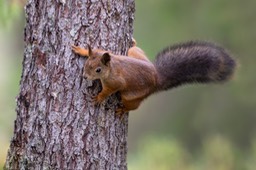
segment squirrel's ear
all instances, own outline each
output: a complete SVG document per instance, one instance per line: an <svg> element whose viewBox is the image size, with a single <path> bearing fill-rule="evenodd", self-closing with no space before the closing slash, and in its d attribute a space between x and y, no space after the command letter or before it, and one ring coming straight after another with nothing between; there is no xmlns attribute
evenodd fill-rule
<svg viewBox="0 0 256 170"><path fill-rule="evenodd" d="M90 57L92 54L92 49L90 45L88 43L88 51L90 53L88 53Z"/></svg>
<svg viewBox="0 0 256 170"><path fill-rule="evenodd" d="M103 54L101 60L101 61L104 65L108 65L110 61L111 57L109 53L108 54L107 52Z"/></svg>

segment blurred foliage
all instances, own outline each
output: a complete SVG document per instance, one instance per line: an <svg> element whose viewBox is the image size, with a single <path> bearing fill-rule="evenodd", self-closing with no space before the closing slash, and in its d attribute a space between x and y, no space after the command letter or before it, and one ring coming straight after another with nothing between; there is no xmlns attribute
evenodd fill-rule
<svg viewBox="0 0 256 170"><path fill-rule="evenodd" d="M204 143L201 148L200 147L195 155L191 153L182 146L179 141L170 138L162 137L158 135L155 136L147 137L142 140L138 146L138 151L134 153L129 155L128 160L128 169L133 170L187 170L240 170L244 169L249 170L254 170L256 166L255 161L255 148L252 148L251 156L249 160L248 157L241 157L241 153L239 153L232 143L222 136L218 135L214 135L209 137L204 140ZM254 141L254 145L256 144Z"/></svg>
<svg viewBox="0 0 256 170"><path fill-rule="evenodd" d="M188 169L189 164L188 163L189 158L188 154L184 149L184 147L180 145L177 141L173 140L169 140L166 138L157 137L151 136L152 137L147 137L143 139L143 140L139 145L138 147L140 151L137 153L133 155L129 155L128 159L129 161L128 166L129 164L129 169L134 170L168 170L172 169L175 170L181 170Z"/></svg>
<svg viewBox="0 0 256 170"><path fill-rule="evenodd" d="M0 28L8 28L12 23L14 18L18 18L22 12L23 8L22 8L25 3L25 0L0 0Z"/></svg>
<svg viewBox="0 0 256 170"><path fill-rule="evenodd" d="M255 72L256 22L256 0L243 1L239 0L230 1L226 0L217 0L207 1L197 0L193 1L185 0L136 0L136 14L134 28L134 35L140 47L153 59L157 52L168 45L193 39L202 39L216 42L228 48L240 64L234 79L227 83L219 85L191 85L182 87L150 97L141 105L140 109L130 113L129 130L129 163L129 169L135 170L152 169L202 170L206 169L223 170L254 170L256 166L256 80ZM0 0L0 61L0 112L0 168L4 162L7 149L13 130L13 122L15 118L15 97L18 93L22 66L24 16L23 7L26 0Z"/></svg>
<svg viewBox="0 0 256 170"><path fill-rule="evenodd" d="M179 139L188 147L193 150L200 146L207 135L218 133L225 136L237 146L247 150L256 131L255 125L256 115L255 107L256 101L256 76L253 75L256 70L255 64L256 28L255 11L256 1L252 0L243 1L239 0L232 1L224 0L203 1L199 0L194 1L182 0L161 0L157 1L151 0L147 0L146 6L144 1L136 1L137 8L135 20L135 30L134 34L139 46L153 59L155 54L164 47L168 45L193 39L200 39L212 41L224 46L229 50L238 61L240 65L232 81L219 85L212 84L208 85L191 85L185 86L151 97L145 101L136 113L131 112L130 116L129 143L133 148L137 144L134 144L135 138L142 138L141 134L146 134L153 131L161 135L170 134ZM137 127L140 127L140 131L138 131ZM140 121L144 119L148 121Z"/></svg>
<svg viewBox="0 0 256 170"><path fill-rule="evenodd" d="M1 59L0 66L0 146L0 170L3 166L5 161L7 151L9 144L10 138L13 132L13 123L15 116L15 96L17 95L18 91L19 82L21 74L21 63L23 47L23 39L22 37L24 24L23 15L23 6L25 2L24 0L0 0L0 61Z"/></svg>

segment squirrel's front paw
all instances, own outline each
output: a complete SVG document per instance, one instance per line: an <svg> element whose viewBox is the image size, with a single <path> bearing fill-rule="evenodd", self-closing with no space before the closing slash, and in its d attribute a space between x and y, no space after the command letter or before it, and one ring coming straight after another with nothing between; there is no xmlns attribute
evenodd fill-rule
<svg viewBox="0 0 256 170"><path fill-rule="evenodd" d="M81 48L81 47L73 45L71 47L74 53L79 54L80 54Z"/></svg>

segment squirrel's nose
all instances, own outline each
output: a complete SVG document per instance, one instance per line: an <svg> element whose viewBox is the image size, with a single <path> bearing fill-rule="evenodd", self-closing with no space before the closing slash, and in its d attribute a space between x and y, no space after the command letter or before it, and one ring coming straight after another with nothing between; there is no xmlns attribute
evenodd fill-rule
<svg viewBox="0 0 256 170"><path fill-rule="evenodd" d="M86 79L87 79L87 77L84 73L83 75L82 73L81 78Z"/></svg>

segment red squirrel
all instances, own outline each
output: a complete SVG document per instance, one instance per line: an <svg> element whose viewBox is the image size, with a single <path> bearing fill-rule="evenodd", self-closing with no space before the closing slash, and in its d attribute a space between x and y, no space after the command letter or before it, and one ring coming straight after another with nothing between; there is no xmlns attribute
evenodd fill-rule
<svg viewBox="0 0 256 170"><path fill-rule="evenodd" d="M221 82L228 80L233 74L236 66L236 62L228 53L225 49L213 43L201 41L192 41L171 46L164 49L156 56L156 59L153 63L148 59L143 50L136 46L136 41L133 39L133 46L128 51L128 56L116 55L108 51L97 49L92 49L89 45L87 50L78 46L72 45L72 49L76 54L87 57L84 66L84 71L83 76L91 80L100 79L102 86L102 90L98 95L93 98L95 104L99 104L113 93L120 92L122 105L116 111L117 114L125 113L131 110L137 109L143 100L153 93L154 93L173 88L184 84L193 83L198 83Z"/></svg>

